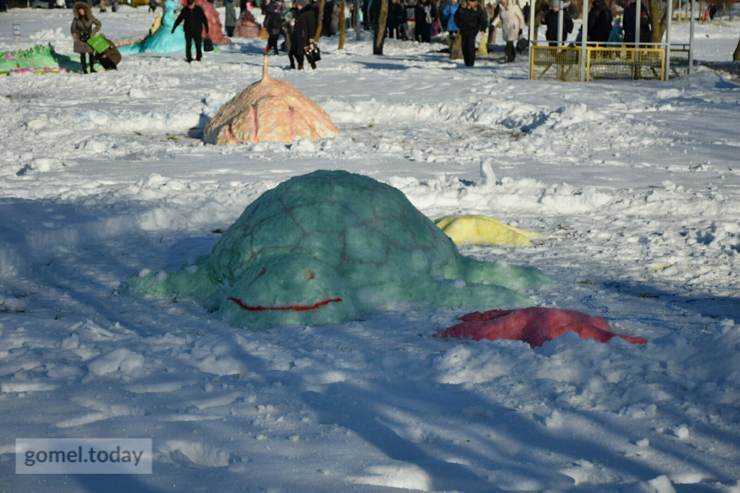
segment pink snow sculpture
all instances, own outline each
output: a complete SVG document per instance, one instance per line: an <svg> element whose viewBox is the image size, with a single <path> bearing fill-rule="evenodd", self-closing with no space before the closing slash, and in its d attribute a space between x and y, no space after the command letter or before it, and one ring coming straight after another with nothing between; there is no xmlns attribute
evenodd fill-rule
<svg viewBox="0 0 740 493"><path fill-rule="evenodd" d="M205 13L208 24L208 32L207 36L204 29L203 36L205 37L209 37L214 44L228 44L232 41L225 36L218 12L216 10L213 4L206 0L195 0L195 3L201 7ZM187 0L182 0L183 7L187 6Z"/></svg>
<svg viewBox="0 0 740 493"><path fill-rule="evenodd" d="M483 312L474 312L464 315L461 323L434 334L441 337L469 338L477 341L484 339L491 340L504 339L525 341L533 347L542 346L545 342L556 338L567 332L574 332L583 339L591 339L605 343L615 336L634 344L644 344L648 341L643 338L620 335L610 331L608 321L603 318L572 310L536 307L507 310L494 310Z"/></svg>
<svg viewBox="0 0 740 493"><path fill-rule="evenodd" d="M251 11L246 8L239 18L238 23L235 29L234 34L235 37L248 38L259 38L261 28Z"/></svg>
<svg viewBox="0 0 740 493"><path fill-rule="evenodd" d="M316 141L325 138L336 136L339 132L326 112L287 81L270 79L268 72L268 57L264 56L263 77L260 81L252 84L221 107L204 129L204 142L216 144L230 144L268 142L290 143L299 140Z"/></svg>

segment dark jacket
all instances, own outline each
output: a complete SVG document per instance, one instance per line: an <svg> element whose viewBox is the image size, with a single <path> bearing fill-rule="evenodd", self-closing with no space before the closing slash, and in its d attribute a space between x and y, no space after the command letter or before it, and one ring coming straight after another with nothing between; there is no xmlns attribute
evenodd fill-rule
<svg viewBox="0 0 740 493"><path fill-rule="evenodd" d="M237 24L236 8L233 0L225 0L224 4L225 10L225 19L224 26L229 27L235 27Z"/></svg>
<svg viewBox="0 0 740 493"><path fill-rule="evenodd" d="M419 2L416 6L414 12L414 18L416 25L422 27L426 26L430 26L436 20L437 14L434 4L427 2ZM429 8L429 17L431 20L431 22L427 22L427 14L426 9Z"/></svg>
<svg viewBox="0 0 740 493"><path fill-rule="evenodd" d="M485 31L487 27L487 16L483 8L479 7L473 9L461 6L455 14L455 22L461 34L465 36L475 36L478 32Z"/></svg>
<svg viewBox="0 0 740 493"><path fill-rule="evenodd" d="M270 35L276 35L280 33L282 28L283 23L282 14L280 6L276 0L273 0L268 6L266 12L263 25Z"/></svg>
<svg viewBox="0 0 740 493"><path fill-rule="evenodd" d="M396 29L400 26L406 22L405 8L399 3L392 2L389 6L388 25L389 29Z"/></svg>
<svg viewBox="0 0 740 493"><path fill-rule="evenodd" d="M292 50L293 49L295 53L303 53L305 48L316 33L317 22L314 10L309 6L297 11L293 28Z"/></svg>
<svg viewBox="0 0 740 493"><path fill-rule="evenodd" d="M625 8L623 18L622 25L624 33L623 41L626 43L635 43L635 26L636 2L633 2ZM640 31L640 39L641 43L648 43L652 42L652 35L651 22L648 10L645 4L641 4Z"/></svg>
<svg viewBox="0 0 740 493"><path fill-rule="evenodd" d="M588 19L588 40L598 42L607 42L612 28L612 16L611 12L603 0L595 0L592 8L589 12Z"/></svg>
<svg viewBox="0 0 740 493"><path fill-rule="evenodd" d="M546 25L546 39L549 41L557 41L558 33L558 12L550 8L546 13L543 20L543 24ZM572 31L574 27L573 21L567 9L563 10L563 40L566 40L568 36Z"/></svg>
<svg viewBox="0 0 740 493"><path fill-rule="evenodd" d="M74 18L71 24L70 29L74 42L74 52L82 54L89 53L93 53L92 48L88 45L86 41L100 30L101 26L101 22L93 16L92 11L89 4L85 2L76 2L73 7L74 11ZM85 17L80 17L78 13L78 9L85 9Z"/></svg>
<svg viewBox="0 0 740 493"><path fill-rule="evenodd" d="M183 7L172 28L172 34L181 22L185 24L183 26L185 33L193 37L196 37L200 36L204 29L207 34L208 32L208 24L205 13L201 7L195 4L193 7Z"/></svg>

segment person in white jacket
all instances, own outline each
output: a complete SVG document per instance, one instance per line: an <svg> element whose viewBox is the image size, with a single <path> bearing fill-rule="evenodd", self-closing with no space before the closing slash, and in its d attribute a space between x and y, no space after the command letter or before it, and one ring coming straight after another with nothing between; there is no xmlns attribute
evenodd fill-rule
<svg viewBox="0 0 740 493"><path fill-rule="evenodd" d="M499 4L500 8L499 14L502 30L502 36L506 44L505 52L507 62L514 62L516 54L515 43L519 39L520 33L526 25L522 11L516 2L511 0L500 0Z"/></svg>

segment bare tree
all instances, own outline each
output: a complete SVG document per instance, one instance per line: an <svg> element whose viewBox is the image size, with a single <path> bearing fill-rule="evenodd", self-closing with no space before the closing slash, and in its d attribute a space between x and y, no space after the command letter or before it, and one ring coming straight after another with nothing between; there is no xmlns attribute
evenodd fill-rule
<svg viewBox="0 0 740 493"><path fill-rule="evenodd" d="M376 26L375 27L376 30L374 38L373 53L375 55L383 55L383 49L384 41L386 34L387 21L389 6L389 0L374 0L380 2L380 8Z"/></svg>
<svg viewBox="0 0 740 493"><path fill-rule="evenodd" d="M345 7L345 0L339 0L338 4L339 18L339 34L338 49L344 49L346 38L346 30Z"/></svg>
<svg viewBox="0 0 740 493"><path fill-rule="evenodd" d="M318 17L317 22L316 32L314 36L314 41L319 42L322 32L323 25L324 21L325 9L325 0L320 0L319 7L319 13Z"/></svg>
<svg viewBox="0 0 740 493"><path fill-rule="evenodd" d="M656 43L660 43L664 35L667 23L667 10L665 0L642 0L646 2L650 17L652 26L652 37L651 42Z"/></svg>

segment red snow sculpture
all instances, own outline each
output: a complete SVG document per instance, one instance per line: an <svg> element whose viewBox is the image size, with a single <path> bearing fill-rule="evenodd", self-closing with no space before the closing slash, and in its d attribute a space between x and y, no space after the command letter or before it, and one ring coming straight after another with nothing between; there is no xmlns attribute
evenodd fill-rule
<svg viewBox="0 0 740 493"><path fill-rule="evenodd" d="M195 0L195 3L202 8L206 16L208 27L208 33L203 32L203 37L209 37L214 44L228 44L232 41L223 34L223 29L218 12L216 10L213 4L206 0ZM182 0L183 7L187 6L187 0Z"/></svg>
<svg viewBox="0 0 740 493"><path fill-rule="evenodd" d="M482 339L495 340L500 339L521 340L533 347L542 346L545 342L558 337L569 331L574 332L583 339L591 339L605 343L615 336L634 344L644 344L648 341L644 338L619 335L608 330L608 321L603 318L572 310L536 307L507 310L492 310L484 312L475 312L464 315L461 323L434 334L439 337L469 338L477 341Z"/></svg>

